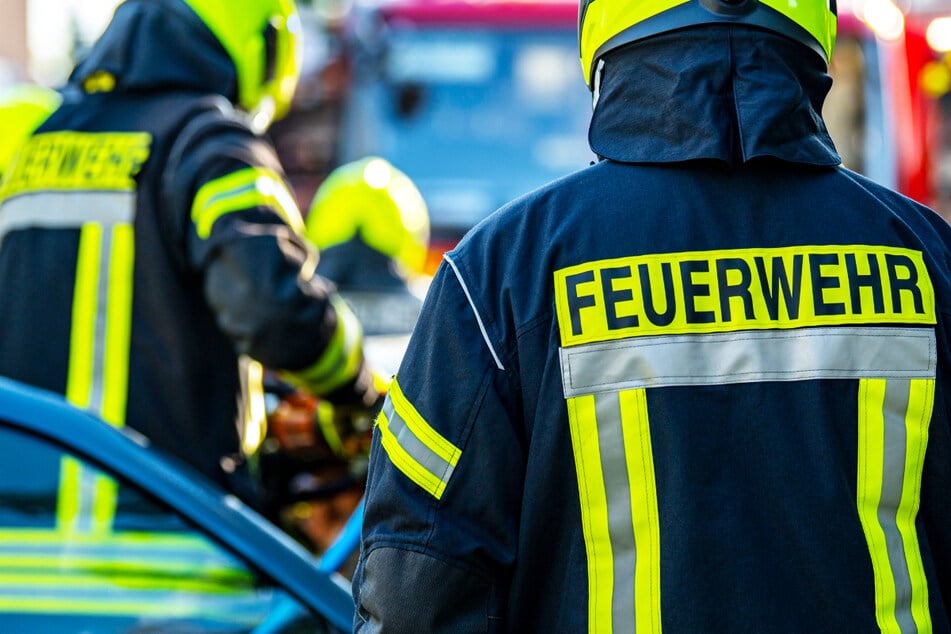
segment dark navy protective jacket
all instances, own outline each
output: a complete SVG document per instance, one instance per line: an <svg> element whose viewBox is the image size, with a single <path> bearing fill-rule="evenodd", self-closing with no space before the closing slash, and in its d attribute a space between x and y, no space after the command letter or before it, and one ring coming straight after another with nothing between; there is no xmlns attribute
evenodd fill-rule
<svg viewBox="0 0 951 634"><path fill-rule="evenodd" d="M241 354L271 368L291 371L313 390L350 403L369 395L369 376L361 355L359 327L325 281L314 275L317 256L294 229L303 225L272 146L254 133L230 104L236 101L236 71L229 57L207 27L184 3L174 0L132 0L121 5L106 32L71 77L64 103L38 130L4 176L0 205L0 373L60 393L115 425L127 424L220 483L239 488L232 475L241 453L238 419L242 382L237 365Z"/></svg>
<svg viewBox="0 0 951 634"><path fill-rule="evenodd" d="M353 584L359 632L951 632L951 421L950 416L951 232L943 219L918 204L843 168L818 113L831 82L817 57L777 35L726 26L659 36L608 55L590 132L591 147L603 160L516 200L479 225L444 259L378 424L371 459L361 559Z"/></svg>

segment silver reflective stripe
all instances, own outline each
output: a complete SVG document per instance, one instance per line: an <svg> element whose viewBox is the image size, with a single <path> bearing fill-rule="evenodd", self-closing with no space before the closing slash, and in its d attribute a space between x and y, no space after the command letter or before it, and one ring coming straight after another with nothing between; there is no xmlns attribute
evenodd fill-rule
<svg viewBox="0 0 951 634"><path fill-rule="evenodd" d="M600 394L595 396L595 409L598 422L597 426L607 506L608 532L610 539L614 583L611 600L613 631L618 633L634 631L634 618L635 610L631 610L635 597L635 586L636 550L631 503L631 479L627 469L621 414L621 405L617 394Z"/></svg>
<svg viewBox="0 0 951 634"><path fill-rule="evenodd" d="M87 222L97 222L107 226L125 223L132 223L135 209L135 193L127 191L44 191L36 193L24 194L5 200L0 207L0 242L7 233L18 230L30 228L74 228L78 229Z"/></svg>
<svg viewBox="0 0 951 634"><path fill-rule="evenodd" d="M105 390L105 355L110 276L110 264L113 242L113 233L110 225L105 224L99 247L99 274L97 284L97 304L95 316L94 337L91 380L88 410L103 418Z"/></svg>
<svg viewBox="0 0 951 634"><path fill-rule="evenodd" d="M883 413L884 423L884 437L883 450L884 456L882 490L878 510L878 519L885 536L889 561L895 586L896 610L895 616L902 633L912 634L918 630L911 612L912 586L902 536L896 520L903 490L905 469L905 455L907 450L906 415L910 398L910 381L890 380L886 383Z"/></svg>
<svg viewBox="0 0 951 634"><path fill-rule="evenodd" d="M389 431L395 438L400 448L434 477L447 485L454 470L453 465L442 458L433 451L417 437L407 425L401 416L395 411L391 398L386 398L382 410L388 422Z"/></svg>
<svg viewBox="0 0 951 634"><path fill-rule="evenodd" d="M834 327L768 331L744 331L728 333L640 337L560 349L565 398L598 392L659 387L844 378L884 378L893 379L934 378L936 369L936 343L933 328L871 328Z"/></svg>

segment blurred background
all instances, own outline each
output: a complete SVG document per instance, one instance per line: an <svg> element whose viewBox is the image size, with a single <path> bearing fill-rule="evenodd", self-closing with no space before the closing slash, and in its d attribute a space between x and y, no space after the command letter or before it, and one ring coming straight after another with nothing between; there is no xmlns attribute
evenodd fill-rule
<svg viewBox="0 0 951 634"><path fill-rule="evenodd" d="M577 3L563 0L395 0L383 3L348 0L299 0L305 31L304 72L292 113L269 130L305 212L319 184L335 166L369 155L384 157L414 180L428 205L432 222L430 270L463 233L501 204L548 181L587 165L593 158L585 140L591 102L579 68L576 39ZM846 165L931 206L951 219L951 6L951 0L842 0L839 4L839 38L831 72L836 80L824 114ZM49 86L60 85L110 19L116 0L0 0L0 86L28 80Z"/></svg>

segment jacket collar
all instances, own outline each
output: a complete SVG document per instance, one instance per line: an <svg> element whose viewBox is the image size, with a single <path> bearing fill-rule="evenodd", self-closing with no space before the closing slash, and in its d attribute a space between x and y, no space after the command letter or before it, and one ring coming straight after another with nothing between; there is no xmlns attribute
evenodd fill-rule
<svg viewBox="0 0 951 634"><path fill-rule="evenodd" d="M598 156L621 162L665 163L711 158L733 165L761 157L822 166L838 165L841 161L819 113L832 82L821 59L791 40L768 32L744 27L718 25L665 34L624 47L605 55L598 98L589 130L591 148Z"/></svg>

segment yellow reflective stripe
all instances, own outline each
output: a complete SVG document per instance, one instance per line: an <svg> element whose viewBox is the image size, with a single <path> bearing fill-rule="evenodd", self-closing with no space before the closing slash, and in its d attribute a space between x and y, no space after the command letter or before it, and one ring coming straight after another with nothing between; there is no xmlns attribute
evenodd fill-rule
<svg viewBox="0 0 951 634"><path fill-rule="evenodd" d="M613 574L613 557L608 525L607 496L601 466L600 450L597 433L597 420L594 395L587 395L567 399L570 432L577 474L583 530L587 558L588 588L588 634L609 634L613 632L612 608Z"/></svg>
<svg viewBox="0 0 951 634"><path fill-rule="evenodd" d="M393 380L389 394L394 408L410 430L426 447L451 466L455 467L462 451L437 432L419 413L413 404L405 397L397 380Z"/></svg>
<svg viewBox="0 0 951 634"><path fill-rule="evenodd" d="M93 589L98 585L106 587L117 586L124 590L147 589L171 590L213 594L233 594L247 590L253 578L242 579L245 583L237 585L232 582L238 579L217 581L188 575L168 575L168 571L161 567L141 567L138 574L130 574L127 570L120 577L106 572L88 572L77 574L72 571L63 572L58 570L56 574L30 573L12 573L0 571L0 596L5 595L5 588L13 588L20 591L33 588L39 594L52 590L72 588Z"/></svg>
<svg viewBox="0 0 951 634"><path fill-rule="evenodd" d="M325 400L320 400L317 405L316 419L323 437L333 452L339 456L344 456L344 451L343 442L334 423L334 406L329 402Z"/></svg>
<svg viewBox="0 0 951 634"><path fill-rule="evenodd" d="M103 228L99 223L87 223L81 227L73 297L69 363L66 393L67 401L85 410L89 408L93 375L94 346L96 339L96 316L100 267L100 253ZM61 460L59 493L57 501L57 522L60 527L76 527L83 504L83 488L81 484L84 466L72 457L65 457Z"/></svg>
<svg viewBox="0 0 951 634"><path fill-rule="evenodd" d="M95 481L92 505L93 530L106 531L110 528L116 512L118 493L118 484L111 478L97 474Z"/></svg>
<svg viewBox="0 0 951 634"><path fill-rule="evenodd" d="M106 535L76 534L54 529L38 528L0 528L0 553L11 544L18 543L28 544L32 547L53 547L61 545L66 540L72 547L91 548L96 547L125 548L172 549L176 550L191 549L191 553L214 554L219 552L203 535L191 533L169 532L127 531L110 533Z"/></svg>
<svg viewBox="0 0 951 634"><path fill-rule="evenodd" d="M932 627L928 597L928 587L915 522L920 505L920 494L925 455L927 447L935 393L935 380L911 380L906 423L908 442L902 496L902 504L898 510L897 521L902 534L912 589L911 612L919 632L931 631Z"/></svg>
<svg viewBox="0 0 951 634"><path fill-rule="evenodd" d="M268 207L277 213L298 233L303 233L305 225L293 196L280 176L271 169L256 167L250 167L232 173L204 184L197 193L192 205L191 216L199 236L204 239L209 238L213 224L224 214L259 207Z"/></svg>
<svg viewBox="0 0 951 634"><path fill-rule="evenodd" d="M288 374L288 379L295 383L302 383L315 394L325 394L353 379L357 372L363 355L362 348L363 339L362 326L346 302L337 296L332 296L330 300L337 316L337 327L324 352L315 364L299 372Z"/></svg>
<svg viewBox="0 0 951 634"><path fill-rule="evenodd" d="M660 532L655 473L645 388L619 392L627 472L630 479L632 519L636 549L636 563L634 584L635 630L639 633L661 633L660 572Z"/></svg>
<svg viewBox="0 0 951 634"><path fill-rule="evenodd" d="M858 511L869 548L874 577L876 601L876 619L883 633L901 632L894 614L895 596L894 582L889 568L886 538L877 518L883 474L884 458L883 452L884 426L882 411L886 380L860 380L859 388L858 471L857 489Z"/></svg>
<svg viewBox="0 0 951 634"><path fill-rule="evenodd" d="M132 294L134 259L134 229L130 223L117 223L104 227L100 223L90 222L81 227L74 289L66 397L73 404L99 416L112 425L124 426L127 397L132 311ZM109 531L115 513L117 485L115 481L89 468L72 458L67 457L62 460L57 516L58 525L76 530Z"/></svg>
<svg viewBox="0 0 951 634"><path fill-rule="evenodd" d="M160 566L156 561L105 561L99 558L68 556L61 554L38 556L22 555L0 556L0 568L10 571L41 571L55 568L62 575L68 570L72 572L87 571L91 574L104 575L111 574L120 575L143 574L154 575L158 572L164 574L197 577L212 580L216 583L249 583L253 581L253 575L245 570L216 567L210 568L198 561L175 560L163 561Z"/></svg>
<svg viewBox="0 0 951 634"><path fill-rule="evenodd" d="M108 276L108 289L105 340L104 387L102 411L102 418L117 427L125 424L128 384L132 313L133 274L135 253L134 230L131 224L120 224L112 227L112 240Z"/></svg>
<svg viewBox="0 0 951 634"><path fill-rule="evenodd" d="M216 547L201 535L189 533L145 532L115 532L95 534L53 529L1 529L0 534L0 572L17 571L17 575L31 571L38 573L45 569L54 568L62 573L71 572L138 574L162 571L172 574L187 575L217 582L250 582L253 576L239 561Z"/></svg>
<svg viewBox="0 0 951 634"><path fill-rule="evenodd" d="M260 622L262 617L248 616L233 616L223 605L221 614L211 613L202 606L196 608L193 602L184 600L180 606L173 599L177 597L168 597L170 601L156 601L155 597L147 594L136 600L126 600L107 595L98 599L75 599L58 594L48 596L0 598L0 611L17 614L99 614L170 618L207 615L230 622L246 622L252 626Z"/></svg>
<svg viewBox="0 0 951 634"><path fill-rule="evenodd" d="M567 399L570 431L578 483L588 567L588 612L590 633L661 632L660 573L660 529L654 466L645 388L575 397Z"/></svg>
<svg viewBox="0 0 951 634"><path fill-rule="evenodd" d="M934 394L934 380L889 381L882 379L863 379L859 381L858 414L857 508L868 546L874 576L876 620L882 633L931 632L927 585L915 525L920 499L920 485ZM898 393L897 399L889 395L890 389Z"/></svg>
<svg viewBox="0 0 951 634"><path fill-rule="evenodd" d="M63 529L76 525L79 513L81 493L80 481L82 468L81 463L72 457L63 457L60 462L60 481L58 492L56 515L57 519L57 526Z"/></svg>
<svg viewBox="0 0 951 634"><path fill-rule="evenodd" d="M388 418L385 413L381 413L377 420L377 426L381 433L381 443L388 457L395 467L421 488L437 499L441 499L446 485L439 478L420 466L400 445L394 434L390 431Z"/></svg>
<svg viewBox="0 0 951 634"><path fill-rule="evenodd" d="M90 390L92 379L93 349L96 338L95 320L97 307L99 270L102 226L97 223L86 223L81 229L73 297L69 365L66 398L76 406L84 409L89 406Z"/></svg>
<svg viewBox="0 0 951 634"><path fill-rule="evenodd" d="M399 387L398 382L394 380L377 421L383 447L394 466L415 483L437 499L441 499L461 455L461 451L437 432L405 397Z"/></svg>
<svg viewBox="0 0 951 634"><path fill-rule="evenodd" d="M243 421L243 427L241 435L242 452L247 455L254 455L264 440L267 432L267 417L263 381L264 368L261 363L252 359L246 355L242 355L239 359L239 368L242 384L242 392L245 396L241 414Z"/></svg>

